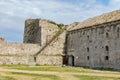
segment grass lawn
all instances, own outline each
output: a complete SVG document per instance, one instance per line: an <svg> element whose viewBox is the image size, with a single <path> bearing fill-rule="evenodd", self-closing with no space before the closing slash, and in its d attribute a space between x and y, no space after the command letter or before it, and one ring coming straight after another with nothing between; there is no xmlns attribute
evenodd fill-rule
<svg viewBox="0 0 120 80"><path fill-rule="evenodd" d="M51 71L64 72L92 72L92 70L90 69L78 67L72 67L64 66L66 67L56 66L29 66L25 65L23 66L19 65L21 66L15 65L7 65L3 67L14 69L22 70L35 71Z"/></svg>
<svg viewBox="0 0 120 80"><path fill-rule="evenodd" d="M0 80L15 80L17 79L7 76L0 76Z"/></svg>
<svg viewBox="0 0 120 80"><path fill-rule="evenodd" d="M30 77L28 76L36 77L34 78L39 80L41 78L47 78L51 80L60 80L60 77L59 77L55 75L52 75L48 74L50 75L46 74L37 74L29 73L17 72L11 72L12 74L17 75L24 75Z"/></svg>
<svg viewBox="0 0 120 80"><path fill-rule="evenodd" d="M78 67L69 67L53 66L35 66L19 65L5 65L7 66L3 65L5 66L0 66L0 80L120 80L120 72L110 71L105 71L97 70L89 69Z"/></svg>

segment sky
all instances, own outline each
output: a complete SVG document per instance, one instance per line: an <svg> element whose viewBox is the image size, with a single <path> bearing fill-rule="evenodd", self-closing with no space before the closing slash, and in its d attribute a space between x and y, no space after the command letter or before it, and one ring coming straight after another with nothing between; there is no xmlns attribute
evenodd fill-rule
<svg viewBox="0 0 120 80"><path fill-rule="evenodd" d="M24 23L26 19L31 18L33 19L38 18L43 18L51 20L56 22L57 23L70 24L74 22L80 22L86 19L99 15L104 13L113 11L114 10L120 9L120 0L0 0L0 37L4 37L7 42L21 42L23 41L24 27Z"/></svg>

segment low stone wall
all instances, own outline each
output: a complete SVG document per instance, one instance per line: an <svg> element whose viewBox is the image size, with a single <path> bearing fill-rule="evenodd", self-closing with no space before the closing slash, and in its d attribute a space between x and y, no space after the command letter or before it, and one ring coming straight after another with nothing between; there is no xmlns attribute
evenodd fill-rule
<svg viewBox="0 0 120 80"><path fill-rule="evenodd" d="M34 54L35 54L39 51L41 47L39 45L35 44L31 44L15 43L11 43L4 42L0 43L0 64L24 64L33 65L38 64L43 65L47 64L48 65L62 65L62 56L54 56L52 55L46 56L46 54L38 55L35 59Z"/></svg>
<svg viewBox="0 0 120 80"><path fill-rule="evenodd" d="M45 65L62 65L62 56L50 56L38 55L40 56L36 57L36 64Z"/></svg>
<svg viewBox="0 0 120 80"><path fill-rule="evenodd" d="M35 60L34 56L0 56L0 64L22 64L35 65L37 64L42 65L62 65L62 56L46 56L42 55L42 56L35 57L37 58Z"/></svg>
<svg viewBox="0 0 120 80"><path fill-rule="evenodd" d="M27 58L24 56L0 56L0 64L28 64L28 58Z"/></svg>
<svg viewBox="0 0 120 80"><path fill-rule="evenodd" d="M38 52L41 47L39 45L35 44L29 44L17 43L3 42L1 43L0 44L0 55L21 55L19 56L28 55L33 55Z"/></svg>
<svg viewBox="0 0 120 80"><path fill-rule="evenodd" d="M39 45L35 44L29 44L17 43L4 42L0 43L0 64L31 64L29 65L34 64L35 64L33 55L37 53L41 47ZM32 61L31 59L32 56Z"/></svg>

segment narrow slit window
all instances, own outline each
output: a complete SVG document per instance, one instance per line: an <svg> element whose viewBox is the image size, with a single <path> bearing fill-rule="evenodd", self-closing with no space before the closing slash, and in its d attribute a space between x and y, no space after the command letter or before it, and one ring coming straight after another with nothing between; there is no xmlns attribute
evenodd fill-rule
<svg viewBox="0 0 120 80"><path fill-rule="evenodd" d="M89 39L89 36L86 37Z"/></svg>
<svg viewBox="0 0 120 80"><path fill-rule="evenodd" d="M36 62L36 57L34 57L34 61Z"/></svg>
<svg viewBox="0 0 120 80"><path fill-rule="evenodd" d="M89 52L89 47L87 47L87 52Z"/></svg>
<svg viewBox="0 0 120 80"><path fill-rule="evenodd" d="M109 35L107 31L106 36L108 39L109 37Z"/></svg>
<svg viewBox="0 0 120 80"><path fill-rule="evenodd" d="M117 29L117 37L119 37L119 26Z"/></svg>
<svg viewBox="0 0 120 80"><path fill-rule="evenodd" d="M109 47L107 46L105 47L106 51L109 51Z"/></svg>
<svg viewBox="0 0 120 80"><path fill-rule="evenodd" d="M89 60L89 56L87 56L87 60Z"/></svg>

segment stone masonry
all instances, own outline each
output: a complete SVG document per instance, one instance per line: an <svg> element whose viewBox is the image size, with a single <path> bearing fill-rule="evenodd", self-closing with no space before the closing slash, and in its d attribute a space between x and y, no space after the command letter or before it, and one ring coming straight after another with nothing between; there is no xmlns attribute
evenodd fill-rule
<svg viewBox="0 0 120 80"><path fill-rule="evenodd" d="M46 48L42 50L41 53L42 54L52 55L57 54L63 54L64 51L62 51L64 47L65 39L65 34L66 36L65 32L66 34L65 30L63 30L62 27L64 27L59 24L56 24L55 22L43 19L27 19L25 23L25 28L24 39L24 43L32 43L39 44L42 48L44 47ZM62 33L62 29L63 31ZM58 52L55 52L56 51Z"/></svg>
<svg viewBox="0 0 120 80"><path fill-rule="evenodd" d="M120 10L118 10L108 13L106 13L96 17L88 19L84 21L79 23L77 22L72 24L68 26L69 30L69 32L67 34L67 55L69 55L68 64L70 65L81 66L93 68L107 68L120 69L120 62L119 64L120 58L120 45L119 38L120 30L119 32L120 24Z"/></svg>
<svg viewBox="0 0 120 80"><path fill-rule="evenodd" d="M25 22L24 38L23 43L13 43L5 42L1 37L0 40L0 64L33 64L38 64L45 65L43 64L56 65L62 65L64 64L72 66L81 66L93 68L108 68L119 69L120 63L120 40L119 42L120 34L120 10L117 10L112 12L103 14L99 16L92 18L86 20L82 22L76 22L72 24L68 25L58 24L52 21L44 19L27 19Z"/></svg>
<svg viewBox="0 0 120 80"><path fill-rule="evenodd" d="M17 43L3 42L1 43L0 44L0 63L3 64L19 64L17 63L22 64L30 64L30 62L28 61L31 55L32 57L40 48L40 46L36 44L29 44Z"/></svg>
<svg viewBox="0 0 120 80"><path fill-rule="evenodd" d="M74 57L74 65L77 66L81 66L93 68L107 68L120 69L120 53L119 55L120 51L120 20L117 21L109 22L97 25L85 27L86 28L81 28L76 30L70 31L68 32L67 41L67 54L69 55L73 55ZM69 64L71 63L70 61Z"/></svg>

